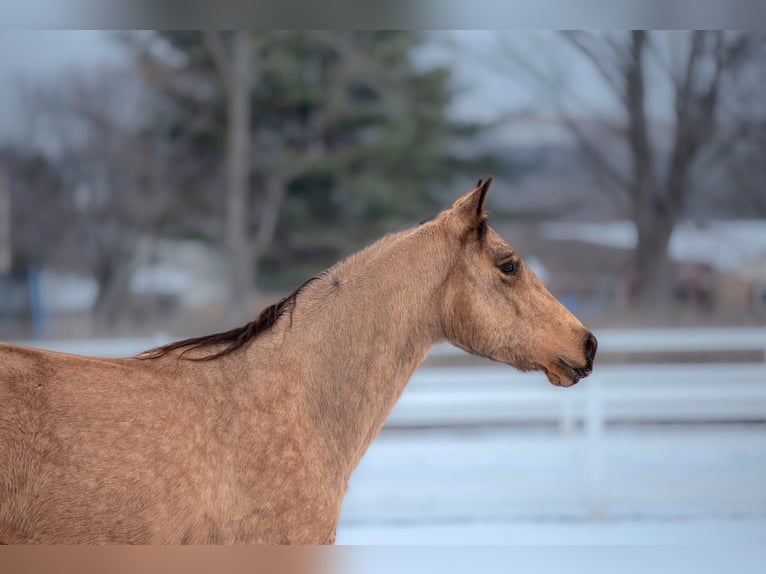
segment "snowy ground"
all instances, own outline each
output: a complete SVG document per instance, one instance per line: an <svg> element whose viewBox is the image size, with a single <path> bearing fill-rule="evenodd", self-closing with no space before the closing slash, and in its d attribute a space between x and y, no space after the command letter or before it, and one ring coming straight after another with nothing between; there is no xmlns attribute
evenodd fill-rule
<svg viewBox="0 0 766 574"><path fill-rule="evenodd" d="M604 474L595 486L586 463L588 442L581 432L563 435L554 429L502 429L403 431L385 431L374 443L351 480L338 534L338 544L649 544L766 543L766 424L744 425L669 425L608 428L604 438Z"/></svg>
<svg viewBox="0 0 766 574"><path fill-rule="evenodd" d="M766 519L744 518L719 518L690 520L634 520L578 521L574 522L521 520L496 522L485 521L440 523L433 524L343 525L338 532L338 544L357 545L511 545L535 546L632 545L708 545L713 544L766 545Z"/></svg>

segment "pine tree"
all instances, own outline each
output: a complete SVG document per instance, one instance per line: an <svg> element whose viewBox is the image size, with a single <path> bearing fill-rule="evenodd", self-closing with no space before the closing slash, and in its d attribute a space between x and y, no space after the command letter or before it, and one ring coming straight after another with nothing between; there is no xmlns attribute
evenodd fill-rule
<svg viewBox="0 0 766 574"><path fill-rule="evenodd" d="M506 168L490 158L464 159L456 154L457 143L476 135L481 127L457 122L447 114L452 100L449 69L417 67L412 56L425 39L421 33L368 31L347 33L315 32L286 32L252 33L254 70L250 113L252 146L248 216L248 251L253 269L268 271L268 277L290 283L326 265L377 236L443 206L456 175L475 176L478 168ZM232 35L209 37L193 32L162 33L161 40L173 49L173 58L142 57L146 77L154 80L163 101L156 126L166 132L178 164L185 166L178 184L191 191L183 196L184 209L206 212L219 220L223 217L219 194L226 134L226 84L220 72L231 55ZM275 286L273 281L262 277L259 286Z"/></svg>

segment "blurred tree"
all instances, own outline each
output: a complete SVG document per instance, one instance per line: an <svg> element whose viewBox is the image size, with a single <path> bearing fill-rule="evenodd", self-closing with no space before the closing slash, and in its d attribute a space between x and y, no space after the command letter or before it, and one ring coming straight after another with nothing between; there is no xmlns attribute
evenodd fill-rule
<svg viewBox="0 0 766 574"><path fill-rule="evenodd" d="M714 156L705 155L729 130L722 130L722 102L729 96L739 76L758 64L753 47L761 39L750 33L707 31L656 33L634 31L626 33L594 33L566 32L561 35L572 50L590 64L618 104L619 116L616 120L603 113L599 119L603 133L610 136L599 142L593 129L586 128L582 120L593 121L593 117L585 117L585 108L574 111L573 102L578 103L577 90L565 85L562 76L545 69L541 61L522 54L507 36L500 37L507 72L523 74L537 83L546 93L603 187L624 207L624 213L635 222L637 241L630 287L635 303L641 307L648 307L669 297L669 243L672 232L696 186L694 178L704 158L706 170ZM659 80L668 84L667 116L658 118L649 111L649 99L664 93L656 87ZM629 161L621 162L613 147L616 142L622 144Z"/></svg>
<svg viewBox="0 0 766 574"><path fill-rule="evenodd" d="M98 282L99 288L95 309L98 318L112 324L119 318L128 293L130 279L137 266L147 262L140 260L139 242L150 239L162 214L165 194L163 176L164 167L158 161L160 142L145 126L146 116L140 113L142 99L116 74L103 73L90 79L75 79L64 103L79 134L62 149L61 158L67 183L72 193L76 212L72 227L76 233L71 235L78 245L68 253L76 254Z"/></svg>
<svg viewBox="0 0 766 574"><path fill-rule="evenodd" d="M766 127L766 66L757 65L738 77L733 95L724 102L726 115L722 127L723 135L702 161L723 165L720 175L710 183L730 191L718 200L723 211L733 212L737 217L749 217L766 218ZM752 56L754 62L766 62L766 33L753 39Z"/></svg>
<svg viewBox="0 0 766 574"><path fill-rule="evenodd" d="M2 200L0 219L0 231L4 244L0 246L3 251L0 272L0 316L6 319L20 312L30 320L36 336L40 334L42 327L39 299L35 299L37 284L27 282L33 282L42 266L53 267L58 263L66 236L66 223L73 213L70 205L66 200L66 189L58 166L41 152L5 144L0 149L0 194Z"/></svg>
<svg viewBox="0 0 766 574"><path fill-rule="evenodd" d="M267 268L272 276L291 268L303 277L376 236L441 206L447 186L458 174L485 175L489 169L504 170L508 164L483 155L469 160L458 155L456 143L478 134L480 126L456 122L448 116L451 95L447 68L420 69L411 57L424 39L420 34L406 32L291 32L253 33L247 40L234 32L214 35L189 32L162 33L138 53L145 77L164 99L155 124L173 144L178 162L185 164L179 183L191 192L184 194L186 204L226 226L216 234L214 225L187 227L182 231L200 233L223 242L229 254L246 245L234 258L247 257L248 277L232 272L232 286L232 294L247 291L253 284L274 286L257 273ZM231 184L242 181L239 151L247 147L246 136L238 131L248 115L252 141L247 192L243 199ZM245 112L233 104L249 88L251 105ZM226 179L229 199L221 205L223 195L208 193ZM220 165L227 165L227 176L222 179ZM245 62L252 69L236 71Z"/></svg>
<svg viewBox="0 0 766 574"><path fill-rule="evenodd" d="M40 141L19 142L6 148L0 158L10 176L14 273L23 274L30 265L81 272L96 278L99 289L95 307L96 319L111 325L120 318L136 258L139 240L147 238L156 226L164 201L161 156L152 132L143 130L142 101L125 69L111 69L92 75L70 75L66 84L52 87L26 86L23 114L33 123L46 124Z"/></svg>
<svg viewBox="0 0 766 574"><path fill-rule="evenodd" d="M44 154L38 151L7 145L0 148L0 169L4 174L3 180L7 195L8 222L11 226L8 267L2 271L24 278L30 266L55 265L58 261L66 234L66 222L73 218L72 204L67 200L66 189L59 167Z"/></svg>
<svg viewBox="0 0 766 574"><path fill-rule="evenodd" d="M12 242L11 219L11 203L9 178L6 172L6 168L2 164L2 160L0 160L0 275L10 271L12 263Z"/></svg>

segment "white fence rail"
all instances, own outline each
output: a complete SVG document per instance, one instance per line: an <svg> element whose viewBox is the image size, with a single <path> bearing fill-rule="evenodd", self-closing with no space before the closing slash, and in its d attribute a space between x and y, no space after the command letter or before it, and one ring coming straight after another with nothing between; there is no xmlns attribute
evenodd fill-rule
<svg viewBox="0 0 766 574"><path fill-rule="evenodd" d="M492 423L537 420L557 420L564 434L571 433L577 420L583 420L587 448L583 460L590 516L597 519L605 515L608 503L604 495L607 471L604 443L605 423L612 421L670 422L689 421L766 421L766 327L750 328L605 330L597 333L600 353L648 353L744 351L764 352L762 363L629 364L598 366L593 376L574 388L543 391L542 376L536 381L506 376L498 369L477 369L470 375L467 369L429 369L418 372L388 421L388 426L424 424L473 423ZM440 346L434 350L433 356L454 356L463 352L452 347ZM539 383L537 390L530 387L532 382ZM442 390L435 394L438 380Z"/></svg>
<svg viewBox="0 0 766 574"><path fill-rule="evenodd" d="M509 367L431 367L418 370L386 423L390 427L409 427L547 422L558 423L564 431L570 431L575 422L586 419L592 400L597 399L605 422L743 421L766 420L766 363L751 363L605 365L597 368L596 373L576 386L566 389L552 387L542 375L518 373Z"/></svg>

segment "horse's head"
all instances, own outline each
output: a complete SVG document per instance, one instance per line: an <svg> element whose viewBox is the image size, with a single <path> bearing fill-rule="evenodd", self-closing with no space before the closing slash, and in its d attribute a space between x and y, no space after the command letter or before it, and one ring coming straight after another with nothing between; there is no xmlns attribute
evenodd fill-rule
<svg viewBox="0 0 766 574"><path fill-rule="evenodd" d="M552 384L560 386L571 386L591 373L597 346L596 338L578 319L553 297L519 256L487 223L484 201L492 182L490 178L462 197L436 219L434 223L443 226L457 254L445 285L442 306L442 322L448 339L457 346L472 353L507 363L521 370L543 370Z"/></svg>

